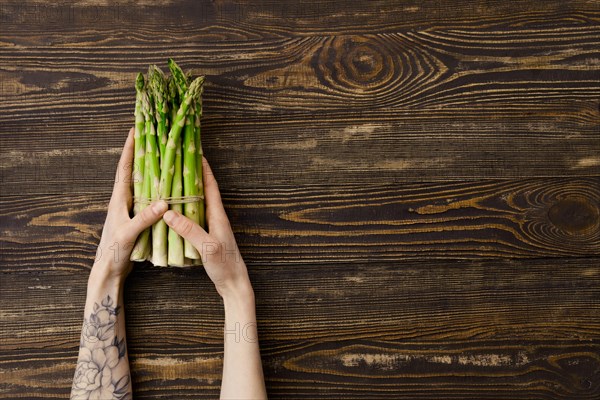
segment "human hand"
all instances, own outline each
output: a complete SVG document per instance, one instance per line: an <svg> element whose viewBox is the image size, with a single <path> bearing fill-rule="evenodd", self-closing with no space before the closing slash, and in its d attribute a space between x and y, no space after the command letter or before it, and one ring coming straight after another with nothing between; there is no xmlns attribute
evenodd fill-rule
<svg viewBox="0 0 600 400"><path fill-rule="evenodd" d="M175 211L170 210L165 213L163 218L168 225L197 249L201 256L204 267L209 277L213 282L219 294L225 299L232 297L247 299L254 296L245 264L241 256L227 216L224 209L217 183L207 160L203 157L203 176L208 232L190 219Z"/></svg>
<svg viewBox="0 0 600 400"><path fill-rule="evenodd" d="M108 277L123 280L131 270L132 263L129 259L136 239L140 233L160 219L169 206L163 201L153 203L132 218L128 215L133 203L131 188L134 146L133 127L129 133L118 164L113 191L108 207L107 215L92 272L99 272Z"/></svg>

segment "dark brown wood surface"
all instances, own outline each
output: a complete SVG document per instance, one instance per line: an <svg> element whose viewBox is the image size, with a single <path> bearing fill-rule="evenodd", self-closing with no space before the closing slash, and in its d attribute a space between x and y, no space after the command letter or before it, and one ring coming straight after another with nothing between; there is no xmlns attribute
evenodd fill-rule
<svg viewBox="0 0 600 400"><path fill-rule="evenodd" d="M600 8L596 1L337 1L189 1L94 2L0 1L0 398L67 398L77 352L87 277L101 230L119 153L132 120L135 73L173 56L183 67L207 75L204 103L203 144L222 190L224 202L255 286L263 362L270 398L359 398L596 399L600 395ZM127 280L126 297L128 340L136 398L215 398L218 394L222 357L222 304L203 270L160 269L141 263Z"/></svg>

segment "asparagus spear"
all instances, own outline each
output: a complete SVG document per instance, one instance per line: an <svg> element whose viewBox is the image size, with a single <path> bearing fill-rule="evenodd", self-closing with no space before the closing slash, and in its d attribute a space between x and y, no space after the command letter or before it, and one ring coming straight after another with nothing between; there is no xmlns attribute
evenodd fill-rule
<svg viewBox="0 0 600 400"><path fill-rule="evenodd" d="M151 249L149 241L150 237L150 229L146 229L138 236L130 257L130 261L145 261L150 255L150 251ZM150 157L144 157L144 163L145 165L143 182L141 198L140 211L146 207L151 196L151 184L150 161Z"/></svg>
<svg viewBox="0 0 600 400"><path fill-rule="evenodd" d="M142 110L141 99L144 88L144 80L143 75L139 73L136 80L136 92L135 115L134 153L133 175L134 189L134 197L139 199L142 193L142 189L144 176L145 163L144 159L145 153L145 143L144 120L144 116ZM140 203L134 203L134 214L137 214L140 210Z"/></svg>
<svg viewBox="0 0 600 400"><path fill-rule="evenodd" d="M196 151L196 176L197 192L199 196L204 196L203 175L203 153L201 141L201 120L202 112L201 97L198 97L195 102L195 113L194 136L194 140ZM205 213L205 203L203 198L198 203L198 216L199 225L205 229L206 229Z"/></svg>
<svg viewBox="0 0 600 400"><path fill-rule="evenodd" d="M155 116L157 123L157 128L156 126L161 161L165 151L165 147L167 142L168 110L169 109L167 99L166 100L167 90L166 81L162 70L155 65L151 65L149 68L148 75L149 86L154 104Z"/></svg>
<svg viewBox="0 0 600 400"><path fill-rule="evenodd" d="M134 154L133 176L134 184L134 196L137 200L134 204L134 214L138 213L147 206L144 196L146 192L146 187L149 191L149 186L146 182L146 174L148 173L145 167L146 163L145 152L145 119L142 110L142 97L145 83L143 75L139 73L136 80L135 128L134 141ZM139 235L130 256L130 260L135 261L144 261L148 255L148 249L149 229L146 229L143 233ZM148 192L146 199L150 196Z"/></svg>
<svg viewBox="0 0 600 400"><path fill-rule="evenodd" d="M185 266L183 238L176 233L170 226L168 229L168 264L176 266ZM171 195L174 198L180 198L183 194L182 167L181 136L176 144L176 152L174 164L174 171ZM178 109L178 94L175 82L171 74L167 81L167 91L170 113L169 112L170 127L175 120ZM183 214L183 205L175 203L171 205L171 209Z"/></svg>
<svg viewBox="0 0 600 400"><path fill-rule="evenodd" d="M183 191L185 197L194 196L198 195L197 187L196 168L196 158L197 152L195 146L195 142L194 133L195 129L194 125L195 117L194 107L190 107L186 121L183 136ZM196 223L199 224L198 201L184 203L184 215ZM193 259L199 259L200 257L198 252L188 240L184 240L184 250L185 257Z"/></svg>
<svg viewBox="0 0 600 400"><path fill-rule="evenodd" d="M184 266L184 249L183 240L181 236L170 227L168 229L168 264L175 266ZM182 170L182 162L181 139L180 137L177 144L174 166L174 171L171 195L173 198L177 198L181 197L183 193ZM171 205L171 209L180 213L182 213L183 208L182 204L175 203Z"/></svg>
<svg viewBox="0 0 600 400"><path fill-rule="evenodd" d="M152 105L149 97L146 92L142 97L142 108L144 112L146 127L146 155L149 159L149 165L151 188L151 199L156 200L162 197L170 197L168 196L161 196L159 190L159 179L161 172L159 161L159 156L156 139L156 132L153 119ZM152 260L154 265L161 266L167 266L167 224L161 219L152 226Z"/></svg>

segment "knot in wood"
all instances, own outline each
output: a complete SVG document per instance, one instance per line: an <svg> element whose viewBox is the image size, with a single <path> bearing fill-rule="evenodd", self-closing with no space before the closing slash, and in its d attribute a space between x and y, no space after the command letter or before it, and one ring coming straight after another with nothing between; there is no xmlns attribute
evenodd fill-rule
<svg viewBox="0 0 600 400"><path fill-rule="evenodd" d="M571 195L560 199L549 208L548 215L550 222L558 228L567 233L573 235L577 235L586 234L598 228L600 224L600 212L597 203L586 197L580 196L575 196Z"/></svg>

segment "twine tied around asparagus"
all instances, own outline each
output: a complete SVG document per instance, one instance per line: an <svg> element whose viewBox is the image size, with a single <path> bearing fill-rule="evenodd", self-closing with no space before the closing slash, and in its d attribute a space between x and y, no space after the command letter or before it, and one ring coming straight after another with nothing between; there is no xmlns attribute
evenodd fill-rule
<svg viewBox="0 0 600 400"><path fill-rule="evenodd" d="M182 204L198 202L205 199L203 195L196 195L194 196L170 197L153 199L144 197L133 197L134 204L138 204L147 205L155 201L161 200L165 202L170 205L175 204Z"/></svg>

